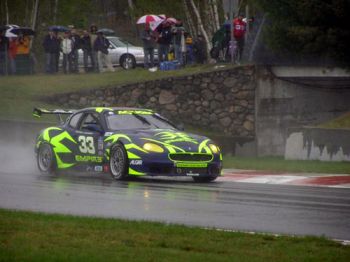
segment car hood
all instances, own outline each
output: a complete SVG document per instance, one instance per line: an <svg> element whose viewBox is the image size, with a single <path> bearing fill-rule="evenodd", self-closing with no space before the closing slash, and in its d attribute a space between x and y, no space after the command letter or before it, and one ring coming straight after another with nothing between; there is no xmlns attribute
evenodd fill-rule
<svg viewBox="0 0 350 262"><path fill-rule="evenodd" d="M122 132L114 132L105 135L109 136L106 140L113 142L114 141L119 138L126 139L128 143L131 142L141 147L146 143L154 143L159 145L166 149L170 149L171 148L177 152L192 152L203 153L208 152L206 149L209 144L213 143L210 139L206 137L185 132L177 130L167 129L154 129L150 130L141 129L137 130L126 130Z"/></svg>

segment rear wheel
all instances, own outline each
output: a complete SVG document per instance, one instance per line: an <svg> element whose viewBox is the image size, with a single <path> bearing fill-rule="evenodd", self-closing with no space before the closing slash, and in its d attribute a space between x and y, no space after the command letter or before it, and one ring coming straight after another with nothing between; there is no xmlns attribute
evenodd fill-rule
<svg viewBox="0 0 350 262"><path fill-rule="evenodd" d="M126 68L126 70L135 68L136 64L136 60L135 60L134 56L133 56L129 54L125 54L127 55L123 55L120 60L120 64L125 70Z"/></svg>
<svg viewBox="0 0 350 262"><path fill-rule="evenodd" d="M203 177L192 177L195 182L201 183L205 183L213 181L218 177L216 176L207 176Z"/></svg>
<svg viewBox="0 0 350 262"><path fill-rule="evenodd" d="M110 173L113 178L117 180L122 180L126 178L127 177L128 161L127 155L126 151L124 147L121 143L116 143L118 144L113 145L110 152Z"/></svg>
<svg viewBox="0 0 350 262"><path fill-rule="evenodd" d="M56 159L51 145L47 143L42 143L44 144L41 144L38 150L37 157L37 164L40 171L45 174L53 174L57 171Z"/></svg>

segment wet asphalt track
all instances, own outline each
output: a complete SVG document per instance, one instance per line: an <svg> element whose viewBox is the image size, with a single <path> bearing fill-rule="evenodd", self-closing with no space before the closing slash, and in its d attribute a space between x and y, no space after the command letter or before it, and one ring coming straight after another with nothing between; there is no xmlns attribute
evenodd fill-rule
<svg viewBox="0 0 350 262"><path fill-rule="evenodd" d="M83 215L148 220L221 228L236 230L295 234L324 235L328 237L342 239L350 239L350 190L346 189L255 184L228 182L217 182L209 184L195 184L190 180L175 181L165 180L153 180L140 179L132 181L120 182L114 181L106 175L66 174L57 177L28 172L0 172L0 207L6 208Z"/></svg>
<svg viewBox="0 0 350 262"><path fill-rule="evenodd" d="M5 208L82 215L148 220L228 229L246 231L269 232L282 234L315 235L350 240L350 190L341 188L311 187L227 182L216 182L208 184L194 184L190 178L178 180L141 179L130 181L120 182L112 180L108 175L88 174L77 174L65 173L59 176L40 175L37 171L33 157L32 143L23 144L19 139L16 144L10 141L0 141L0 207Z"/></svg>

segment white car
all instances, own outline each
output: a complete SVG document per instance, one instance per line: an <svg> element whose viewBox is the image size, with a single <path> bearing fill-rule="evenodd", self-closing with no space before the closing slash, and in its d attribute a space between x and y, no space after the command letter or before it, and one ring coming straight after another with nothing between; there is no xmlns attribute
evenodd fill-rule
<svg viewBox="0 0 350 262"><path fill-rule="evenodd" d="M144 54L143 47L136 46L118 37L114 36L105 36L110 42L110 46L108 50L113 66L121 66L125 69L131 69L136 67L136 65L142 65L144 62ZM82 48L78 50L79 55L78 62L80 67L84 67L83 57L83 53ZM158 54L156 49L155 51L154 60L157 61L158 59ZM60 58L60 64L61 66L63 57L61 53Z"/></svg>
<svg viewBox="0 0 350 262"><path fill-rule="evenodd" d="M111 61L114 66L119 65L123 67L125 69L136 68L134 67L138 64L143 64L144 62L144 54L143 47L141 47L135 46L128 42L118 37L114 36L106 36L106 37L110 42L109 54L111 58Z"/></svg>

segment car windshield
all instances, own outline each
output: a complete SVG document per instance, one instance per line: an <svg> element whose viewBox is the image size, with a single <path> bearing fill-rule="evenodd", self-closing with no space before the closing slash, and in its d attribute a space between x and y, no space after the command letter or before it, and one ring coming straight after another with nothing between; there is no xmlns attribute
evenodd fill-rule
<svg viewBox="0 0 350 262"><path fill-rule="evenodd" d="M130 47L134 46L134 45L128 42L127 41L117 37L111 37L109 38L108 38L110 42L111 42L117 47L125 47L129 46Z"/></svg>
<svg viewBox="0 0 350 262"><path fill-rule="evenodd" d="M135 129L153 129L157 128L164 129L175 129L177 128L167 120L156 114L148 114L150 115L142 114L138 114L132 113L134 114L119 114L107 115L106 118L108 129L112 131L118 130Z"/></svg>

